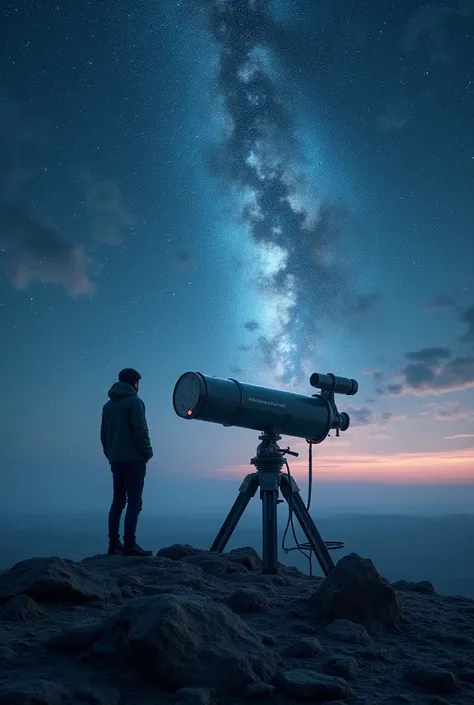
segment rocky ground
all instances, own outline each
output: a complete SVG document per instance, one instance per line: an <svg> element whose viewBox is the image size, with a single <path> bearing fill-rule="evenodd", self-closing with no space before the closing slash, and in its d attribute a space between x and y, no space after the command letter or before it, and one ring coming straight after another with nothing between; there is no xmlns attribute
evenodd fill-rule
<svg viewBox="0 0 474 705"><path fill-rule="evenodd" d="M260 559L252 548L243 548L220 556L181 545L160 550L155 558L135 558L95 556L78 563L58 558L35 558L22 561L0 575L0 705L156 705L166 703L235 705L255 701L292 704L303 700L341 702L348 705L404 703L437 704L474 704L474 599L436 595L430 582L390 584L378 574L371 562L352 554L341 559L328 579L314 579L281 565L279 576L262 575Z"/></svg>

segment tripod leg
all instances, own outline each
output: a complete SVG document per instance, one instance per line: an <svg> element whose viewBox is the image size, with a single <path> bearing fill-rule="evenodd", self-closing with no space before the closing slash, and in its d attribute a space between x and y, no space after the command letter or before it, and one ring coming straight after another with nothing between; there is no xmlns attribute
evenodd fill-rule
<svg viewBox="0 0 474 705"><path fill-rule="evenodd" d="M263 573L270 574L276 574L278 571L278 540L277 517L277 512L278 490L262 490L261 494L262 504L262 542L263 564Z"/></svg>
<svg viewBox="0 0 474 705"><path fill-rule="evenodd" d="M296 483L286 475L282 474L280 487L282 494L290 507L292 507L294 513L318 561L325 576L329 574L334 567L334 563L324 542L301 497L299 489Z"/></svg>
<svg viewBox="0 0 474 705"><path fill-rule="evenodd" d="M259 485L258 478L256 473L252 473L247 475L239 489L239 493L231 509L221 527L210 549L212 551L221 553L227 544L241 517L250 501L255 495Z"/></svg>

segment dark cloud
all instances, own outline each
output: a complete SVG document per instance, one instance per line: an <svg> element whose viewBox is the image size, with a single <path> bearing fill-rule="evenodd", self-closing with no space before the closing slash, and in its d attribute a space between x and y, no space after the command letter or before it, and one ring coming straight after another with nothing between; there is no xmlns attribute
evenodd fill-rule
<svg viewBox="0 0 474 705"><path fill-rule="evenodd" d="M429 348L414 352L406 353L405 358L410 361L395 377L396 381L377 391L381 394L392 395L410 394L421 395L434 395L463 390L474 387L474 357L452 357L450 351L445 348Z"/></svg>
<svg viewBox="0 0 474 705"><path fill-rule="evenodd" d="M400 101L399 102L389 103L386 107L384 111L376 117L378 128L385 132L391 132L398 131L404 127L408 122L410 118L409 106L408 102Z"/></svg>
<svg viewBox="0 0 474 705"><path fill-rule="evenodd" d="M94 243L116 245L121 243L125 235L135 225L136 221L134 217L124 205L118 184L112 181L98 179L92 171L83 169L82 175L86 197L86 204L91 222L91 232Z"/></svg>
<svg viewBox="0 0 474 705"><path fill-rule="evenodd" d="M371 294L359 295L354 298L346 309L347 315L352 316L363 315L372 312L382 299L382 293L375 292Z"/></svg>
<svg viewBox="0 0 474 705"><path fill-rule="evenodd" d="M20 288L26 287L34 280L47 284L60 284L73 296L90 293L94 288L89 273L90 261L82 246L75 244L54 226L40 210L32 206L28 191L31 185L37 183L44 174L42 165L47 143L47 134L43 121L32 120L13 102L9 99L4 90L0 88L0 102L2 113L0 124L0 248L2 252L2 262L14 286Z"/></svg>
<svg viewBox="0 0 474 705"><path fill-rule="evenodd" d="M212 157L212 166L229 185L237 187L248 203L242 208L241 216L253 239L271 252L284 253L283 264L277 272L262 272L262 287L268 297L278 298L282 312L279 330L270 338L261 336L260 349L273 369L282 369L282 379L293 379L302 374L302 363L314 350L316 316L330 319L341 305L347 292L347 273L336 256L341 234L347 232L350 221L344 209L337 204L323 203L315 214L309 214L301 203L304 198L304 181L297 175L302 156L291 114L267 59L274 49L272 38L278 34L270 14L270 2L266 0L202 0L201 6L206 8L210 30L219 51L218 91L226 113L227 125L225 135Z"/></svg>
<svg viewBox="0 0 474 705"><path fill-rule="evenodd" d="M196 266L196 258L191 252L187 251L180 251L176 256L175 261L177 266L182 269L187 270L193 270Z"/></svg>
<svg viewBox="0 0 474 705"><path fill-rule="evenodd" d="M244 324L244 328L249 331L252 332L256 331L260 326L260 324L255 320L253 319L248 321Z"/></svg>
<svg viewBox="0 0 474 705"><path fill-rule="evenodd" d="M0 87L0 243L1 261L14 286L20 288L27 287L32 281L61 285L73 296L92 293L94 285L90 274L98 268L90 255L100 243L116 244L121 241L123 233L134 225L134 218L123 205L118 187L113 181L100 181L90 170L81 169L79 174L83 183L87 212L91 225L86 238L87 246L74 242L64 229L60 229L52 222L44 208L33 204L37 189L48 177L47 161L50 147L47 123L37 118L31 119L7 95L5 90Z"/></svg>
<svg viewBox="0 0 474 705"><path fill-rule="evenodd" d="M471 18L474 13L474 3L470 0L459 0L456 7L446 7L443 3L431 2L419 7L408 23L402 39L402 49L406 52L412 52L419 48L428 39L431 50L431 59L436 63L445 63L451 60L445 50L446 39L448 34L452 34L456 27L456 21L460 18Z"/></svg>
<svg viewBox="0 0 474 705"><path fill-rule="evenodd" d="M376 412L368 406L362 406L360 407L348 407L347 411L350 417L351 426L355 427L364 426L375 426L384 427L388 426L390 422L401 419L402 417L396 414L389 412Z"/></svg>
<svg viewBox="0 0 474 705"><path fill-rule="evenodd" d="M451 352L445 347L435 347L431 348L424 348L419 351L405 353L405 358L412 362L418 362L430 364L438 362L441 360L446 359L451 357Z"/></svg>
<svg viewBox="0 0 474 705"><path fill-rule="evenodd" d="M464 311L461 316L461 321L468 326L468 330L461 338L462 341L468 343L474 343L474 305Z"/></svg>
<svg viewBox="0 0 474 705"><path fill-rule="evenodd" d="M456 300L452 296L446 295L440 295L424 302L424 308L431 310L435 310L455 308L457 304Z"/></svg>
<svg viewBox="0 0 474 705"><path fill-rule="evenodd" d="M0 241L5 249L7 270L14 286L18 288L25 288L34 280L47 284L62 284L72 296L92 293L93 285L88 275L88 261L84 249L64 239L57 229L43 221L40 216L31 210L27 210L25 204L7 204L0 205Z"/></svg>

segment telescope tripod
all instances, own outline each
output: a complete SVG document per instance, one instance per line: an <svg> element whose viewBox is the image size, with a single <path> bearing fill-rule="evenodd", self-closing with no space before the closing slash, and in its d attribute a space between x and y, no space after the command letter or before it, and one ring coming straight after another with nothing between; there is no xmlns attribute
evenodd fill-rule
<svg viewBox="0 0 474 705"><path fill-rule="evenodd" d="M282 468L285 464L284 454L299 455L287 449L281 449L278 444L281 437L277 432L264 432L258 439L262 441L257 448L256 456L249 462L256 467L256 472L248 474L239 488L239 493L230 511L222 525L212 545L210 551L222 553L250 501L255 495L259 487L262 504L262 538L263 574L278 574L278 544L277 505L283 501L278 498L280 491L299 523L308 541L308 546L314 553L325 576L335 567L326 544L321 537L301 497L299 488L291 476L282 472Z"/></svg>

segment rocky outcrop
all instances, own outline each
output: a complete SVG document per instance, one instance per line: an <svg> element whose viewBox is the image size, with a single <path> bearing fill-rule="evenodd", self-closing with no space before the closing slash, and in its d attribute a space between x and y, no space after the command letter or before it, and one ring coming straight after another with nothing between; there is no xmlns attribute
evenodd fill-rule
<svg viewBox="0 0 474 705"><path fill-rule="evenodd" d="M474 701L474 661L472 657L472 636L474 632L474 601L467 598L441 596L426 586L412 590L411 583L391 587L370 562L353 555L343 557L329 577L315 579L281 565L279 576L269 576L262 573L260 557L248 547L219 555L184 545L173 545L152 558L92 557L78 563L58 558L32 559L18 563L0 576L0 705L150 705L154 703L192 705L225 705L258 702L329 702L352 705L405 703L471 705Z"/></svg>
<svg viewBox="0 0 474 705"><path fill-rule="evenodd" d="M342 558L333 570L325 579L309 601L307 610L325 625L336 620L345 619L364 626L369 633L382 627L391 630L399 630L402 622L401 608L395 591L380 575L371 561L352 553Z"/></svg>

